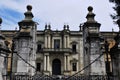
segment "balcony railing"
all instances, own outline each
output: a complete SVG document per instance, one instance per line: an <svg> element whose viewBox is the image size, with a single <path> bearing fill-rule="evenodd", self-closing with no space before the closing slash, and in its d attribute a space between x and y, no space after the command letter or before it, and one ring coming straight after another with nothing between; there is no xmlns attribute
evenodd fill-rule
<svg viewBox="0 0 120 80"><path fill-rule="evenodd" d="M62 52L66 53L64 52L68 53L72 53L72 49L70 48L61 48L57 49L53 48L44 48L38 51L38 52L42 53L47 52L57 53L55 52L64 53Z"/></svg>

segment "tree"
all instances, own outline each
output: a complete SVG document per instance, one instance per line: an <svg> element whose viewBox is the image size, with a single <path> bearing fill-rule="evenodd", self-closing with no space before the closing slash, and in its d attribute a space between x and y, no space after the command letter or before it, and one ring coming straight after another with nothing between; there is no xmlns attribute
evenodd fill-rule
<svg viewBox="0 0 120 80"><path fill-rule="evenodd" d="M120 0L108 0L111 2L115 4L116 5L112 8L114 9L116 13L112 14L111 13L111 17L113 18L114 21L115 19L115 23L118 24L119 28L120 31Z"/></svg>
<svg viewBox="0 0 120 80"><path fill-rule="evenodd" d="M115 56L115 58L112 58L113 66L114 64L113 69L113 75L116 75L116 79L114 80L120 80L120 70L118 65L120 65L119 59L120 61L120 55L119 57L120 53L119 55L120 52L118 46L119 48L118 44L120 44L120 0L108 0L111 2L115 4L116 5L112 8L114 9L116 13L115 13L110 16L114 19L112 20L115 20L115 23L118 24L119 30L119 32L115 38L117 39L115 39L116 43L116 44L113 49L116 49L113 53L115 54L111 56ZM117 46L117 47L116 48L116 46ZM111 50L112 52L112 49ZM115 52L116 53L114 53L114 52ZM117 63L116 64L116 62L117 62Z"/></svg>

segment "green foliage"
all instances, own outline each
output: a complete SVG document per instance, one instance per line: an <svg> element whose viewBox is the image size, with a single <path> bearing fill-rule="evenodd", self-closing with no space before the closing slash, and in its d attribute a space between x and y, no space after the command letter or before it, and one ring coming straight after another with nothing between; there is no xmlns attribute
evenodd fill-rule
<svg viewBox="0 0 120 80"><path fill-rule="evenodd" d="M120 19L120 0L108 0L111 2L115 4L116 5L112 8L114 9L116 13L114 13L109 16L113 17L111 18L115 20L115 23L119 25L120 28L120 21L119 23Z"/></svg>
<svg viewBox="0 0 120 80"><path fill-rule="evenodd" d="M110 0L108 1L112 2L116 4L120 4L120 0Z"/></svg>

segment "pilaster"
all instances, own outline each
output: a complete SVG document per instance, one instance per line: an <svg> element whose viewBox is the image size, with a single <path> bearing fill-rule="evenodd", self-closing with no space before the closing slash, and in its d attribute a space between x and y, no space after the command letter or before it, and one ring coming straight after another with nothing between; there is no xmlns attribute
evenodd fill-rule
<svg viewBox="0 0 120 80"><path fill-rule="evenodd" d="M49 75L50 75L50 62L49 53L44 53L44 74Z"/></svg>
<svg viewBox="0 0 120 80"><path fill-rule="evenodd" d="M64 56L64 75L70 75L70 58L69 53L65 53Z"/></svg>

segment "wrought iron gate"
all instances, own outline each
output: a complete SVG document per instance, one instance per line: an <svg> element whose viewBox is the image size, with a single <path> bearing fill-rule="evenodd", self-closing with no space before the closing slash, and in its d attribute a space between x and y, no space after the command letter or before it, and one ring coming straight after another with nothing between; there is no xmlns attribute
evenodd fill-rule
<svg viewBox="0 0 120 80"><path fill-rule="evenodd" d="M55 77L50 76L46 75L36 75L32 76L28 75L13 75L12 78L12 80L56 80ZM4 76L4 80L10 80L10 76Z"/></svg>
<svg viewBox="0 0 120 80"><path fill-rule="evenodd" d="M105 75L88 75L90 76L82 75L84 76L80 75L82 76L71 76L65 79L66 80L115 80L113 76L109 76L109 77Z"/></svg>
<svg viewBox="0 0 120 80"><path fill-rule="evenodd" d="M37 75L33 76L25 75L17 75L13 76L13 79L11 80L53 80L55 79L51 77L46 75Z"/></svg>
<svg viewBox="0 0 120 80"><path fill-rule="evenodd" d="M109 77L106 75L88 75L90 76L85 75L81 75L67 76L55 76L41 75L37 75L37 74L33 76L27 75L16 75L12 76L12 80L115 80L115 76L113 77L114 76L109 76ZM3 79L5 80L10 80L9 76L6 76L7 77Z"/></svg>

